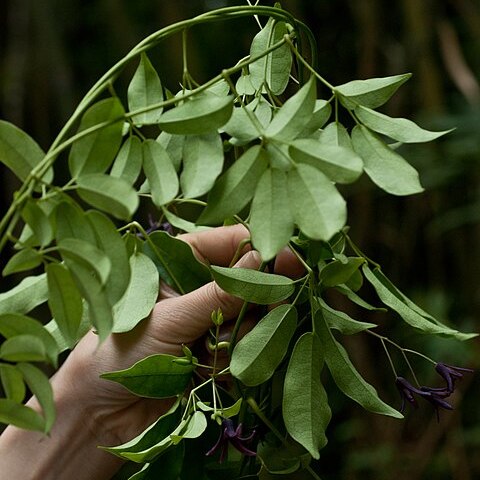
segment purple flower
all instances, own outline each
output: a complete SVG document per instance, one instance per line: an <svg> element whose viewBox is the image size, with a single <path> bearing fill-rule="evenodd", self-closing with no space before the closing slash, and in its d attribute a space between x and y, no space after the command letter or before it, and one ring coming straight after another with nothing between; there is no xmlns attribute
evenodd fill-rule
<svg viewBox="0 0 480 480"><path fill-rule="evenodd" d="M222 463L227 457L229 444L236 448L241 454L248 456L254 456L257 454L244 445L251 442L257 432L254 430L246 437L242 436L243 430L242 422L235 428L233 420L229 419L224 419L222 422L222 429L219 437L216 443L205 455L210 456L220 450L220 455L219 462Z"/></svg>
<svg viewBox="0 0 480 480"><path fill-rule="evenodd" d="M417 388L412 385L403 377L397 377L395 382L402 398L402 404L400 410L403 414L407 400L416 409L418 406L415 396L416 395L423 398L434 406L438 417L438 409L441 408L452 411L453 407L443 399L447 398L451 393L446 387L440 388L426 387L424 386Z"/></svg>
<svg viewBox="0 0 480 480"><path fill-rule="evenodd" d="M435 369L445 380L447 384L447 389L451 394L454 390L455 386L455 381L462 378L464 373L473 373L475 370L468 368L464 368L448 365L440 362L436 364Z"/></svg>

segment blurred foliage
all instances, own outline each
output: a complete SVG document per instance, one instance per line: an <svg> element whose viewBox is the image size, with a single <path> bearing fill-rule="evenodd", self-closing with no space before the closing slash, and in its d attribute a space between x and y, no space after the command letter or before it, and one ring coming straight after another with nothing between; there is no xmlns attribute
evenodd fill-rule
<svg viewBox="0 0 480 480"><path fill-rule="evenodd" d="M480 303L480 133L480 3L476 0L314 0L284 0L281 5L306 22L318 38L320 71L335 85L354 79L413 72L413 77L386 107L385 114L410 117L429 129L457 128L445 138L424 146L410 145L404 153L420 171L427 193L406 198L395 198L384 195L366 180L348 194L351 235L363 251L380 263L391 278L427 310L467 331L479 329ZM120 57L148 34L164 26L214 8L245 3L238 1L204 0L3 0L0 21L0 118L11 121L31 134L45 148L88 88ZM476 403L480 390L475 378L464 378L454 402L462 406L442 415L438 423L433 411L424 403L418 411L408 412L404 423L366 413L336 392L333 384L328 388L336 422L329 427L330 442L317 465L323 479L378 480L390 478L414 480L425 478L467 480L480 477L480 458L476 453L480 444L480 415ZM191 70L200 81L210 77L231 60L247 54L251 35L258 30L256 23L248 20L233 27L227 22L192 30L189 40ZM419 348L439 361L479 367L478 340L460 347L440 338L424 342L395 326L394 316L376 313L402 347ZM358 336L346 342L355 363L386 400L398 398L381 346L365 336ZM176 90L175 79L181 77L181 43L175 38L151 55L166 87ZM1 169L1 202L4 208L18 184L10 175ZM430 364L419 359L413 365L422 384L436 380ZM359 312L349 312L364 321Z"/></svg>

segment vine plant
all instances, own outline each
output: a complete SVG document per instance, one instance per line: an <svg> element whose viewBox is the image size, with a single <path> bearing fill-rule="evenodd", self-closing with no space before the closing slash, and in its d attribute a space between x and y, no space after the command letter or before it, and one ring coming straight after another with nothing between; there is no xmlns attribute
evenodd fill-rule
<svg viewBox="0 0 480 480"><path fill-rule="evenodd" d="M2 274L28 273L13 289L0 294L0 375L5 396L0 401L0 421L48 433L56 417L49 380L34 363L47 362L56 367L59 353L72 348L86 331L94 327L100 342L112 333L129 331L149 315L156 301L160 279L184 294L214 279L222 289L245 300L244 306L255 303L265 315L247 335L238 341L236 334L244 316L240 313L230 342L219 342L222 311L212 312L211 347L215 353L213 365L203 371L187 346L182 357L152 355L123 371L103 373L104 380L119 382L139 396L178 398L169 411L136 438L123 445L102 448L140 466L130 479L153 478L159 466L169 465L170 478L272 478L280 475L319 478L310 464L327 442L326 431L332 414L320 374L326 368L341 392L370 412L400 418L403 414L380 399L375 389L357 371L337 336L365 333L378 337L389 359L403 400L415 405L421 396L437 408L452 408L445 399L452 393L456 379L466 370L430 360L446 382L446 387L421 387L410 367L413 384L398 375L388 349L398 349L408 368L413 352L376 331L377 324L356 320L328 305L326 292L334 290L367 311L380 309L361 298L364 282L374 288L381 303L419 332L466 340L476 334L464 334L438 321L412 302L391 283L378 264L363 254L348 235L346 202L336 186L355 182L365 173L378 187L395 196L422 192L418 173L395 149L402 143L431 141L448 132L429 132L407 119L393 118L377 111L409 77L410 73L332 85L318 72L314 36L304 24L279 7L253 6L226 7L165 27L142 41L91 88L46 153L25 133L7 121L0 121L0 160L23 182L0 224L0 249L11 243L14 248ZM134 219L140 202L159 212L155 224L166 222L177 232L189 232L224 224L243 223L251 233L250 241L264 261L260 270L206 266L198 261L187 244L163 229L145 228ZM249 54L200 85L189 73L187 32L196 25L222 21L233 22L248 15L264 22L252 41ZM183 36L183 72L178 93L167 92L146 53L174 34ZM268 264L284 246L291 249L305 268L305 275L297 281L267 272ZM137 66L123 99L115 90L116 79L134 62ZM45 326L28 313L46 302L54 319ZM58 162L68 157L69 179L61 185L53 179ZM27 385L44 408L42 416L23 404ZM230 355L229 367L218 372L215 355L223 347ZM347 112L355 126L348 131L338 120L341 108ZM199 438L220 436L211 449L205 448ZM317 90L329 92L324 100L317 98ZM193 205L185 216L185 204Z"/></svg>

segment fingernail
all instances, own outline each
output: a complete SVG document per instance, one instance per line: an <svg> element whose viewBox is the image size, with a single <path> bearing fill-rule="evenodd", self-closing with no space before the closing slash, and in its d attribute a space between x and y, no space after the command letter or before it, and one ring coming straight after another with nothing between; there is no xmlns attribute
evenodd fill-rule
<svg viewBox="0 0 480 480"><path fill-rule="evenodd" d="M260 254L256 251L252 250L243 255L239 260L234 266L235 267L247 268L254 269L258 268L262 262Z"/></svg>

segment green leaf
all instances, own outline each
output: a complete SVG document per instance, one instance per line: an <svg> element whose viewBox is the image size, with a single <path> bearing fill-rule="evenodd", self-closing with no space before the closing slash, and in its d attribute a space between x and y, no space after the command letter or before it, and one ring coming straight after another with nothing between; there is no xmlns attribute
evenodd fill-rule
<svg viewBox="0 0 480 480"><path fill-rule="evenodd" d="M301 134L301 137L308 137L318 131L327 121L330 117L332 110L330 102L322 99L316 99L313 114L309 122Z"/></svg>
<svg viewBox="0 0 480 480"><path fill-rule="evenodd" d="M185 100L183 103L168 111L162 114L158 123L160 128L168 133L182 135L190 135L188 134L200 135L210 133L215 131L226 123L232 114L233 104L233 97L229 95L222 98L212 94L208 94L192 99Z"/></svg>
<svg viewBox="0 0 480 480"><path fill-rule="evenodd" d="M289 148L289 152L293 160L308 164L318 169L334 182L343 183L351 183L358 179L363 170L363 161L353 150L345 147L324 144L318 140L310 139L298 139L293 141Z"/></svg>
<svg viewBox="0 0 480 480"><path fill-rule="evenodd" d="M122 134L124 114L124 109L118 98L112 97L100 101L91 106L84 114L81 120L78 132L81 132L93 127L107 123L111 124L95 131L74 142L70 151L69 158L69 167L71 175L74 178L88 174L98 173L102 173L106 171L114 159L122 140Z"/></svg>
<svg viewBox="0 0 480 480"><path fill-rule="evenodd" d="M253 102L244 107L238 107L233 109L232 115L223 128L226 133L235 139L236 144L241 143L247 143L261 135L263 130L262 125L257 117L256 113L253 110Z"/></svg>
<svg viewBox="0 0 480 480"><path fill-rule="evenodd" d="M45 328L50 334L54 339L57 345L58 352L61 353L67 350L71 349L70 343L65 338L61 332L55 319L51 319L45 326ZM81 321L77 333L77 340L81 339L87 332L91 330L92 325L91 324L90 317L88 313L88 305L85 300L83 303L83 311Z"/></svg>
<svg viewBox="0 0 480 480"><path fill-rule="evenodd" d="M111 304L114 305L123 295L129 283L130 277L130 271L129 258L124 240L118 232L114 223L107 217L101 213L96 211L88 211L85 216L94 231L97 247L107 256L110 261L111 267L108 281L106 284L106 293Z"/></svg>
<svg viewBox="0 0 480 480"><path fill-rule="evenodd" d="M37 267L42 264L43 256L36 250L31 248L27 248L16 253L10 258L2 272L3 276L6 276L10 274L15 273L21 272L33 269Z"/></svg>
<svg viewBox="0 0 480 480"><path fill-rule="evenodd" d="M289 46L285 43L270 53L249 65L250 74L249 79L255 90L260 90L265 82L273 95L280 95L285 89L289 81L289 77L292 64L292 54ZM259 55L276 43L282 40L284 35L288 33L285 22L279 22L270 17L265 27L253 38L250 50L250 59Z"/></svg>
<svg viewBox="0 0 480 480"><path fill-rule="evenodd" d="M375 184L387 192L396 195L408 195L421 192L423 188L420 183L418 172L402 157L392 150L373 133L362 125L357 125L352 132L352 138L354 149L362 158L364 162L364 169L367 174Z"/></svg>
<svg viewBox="0 0 480 480"><path fill-rule="evenodd" d="M294 306L286 304L282 304L269 312L266 316L261 319L258 324L239 341L236 345L231 358L230 367L231 374L248 386L257 386L267 381L273 374L285 356L292 336L295 331L297 323L297 313Z"/></svg>
<svg viewBox="0 0 480 480"><path fill-rule="evenodd" d="M145 52L142 51L139 64L128 87L128 102L129 110L133 111L147 107L151 105L159 103L164 100L163 91L160 79L158 75ZM132 120L136 125L153 124L157 123L163 110L161 107L143 113L132 116Z"/></svg>
<svg viewBox="0 0 480 480"><path fill-rule="evenodd" d="M246 301L258 304L270 304L279 302L286 299L293 293L295 285L293 281L287 277L244 268L231 268L215 266L211 266L212 275L217 284L225 291Z"/></svg>
<svg viewBox="0 0 480 480"><path fill-rule="evenodd" d="M352 335L378 326L375 323L361 322L354 319L344 312L335 310L326 304L323 300L319 299L322 310L322 314L329 328L338 330L344 335Z"/></svg>
<svg viewBox="0 0 480 480"><path fill-rule="evenodd" d="M49 218L39 205L37 201L32 200L28 200L22 210L22 217L25 222L31 229L39 245L44 246L49 244L53 238L53 229Z"/></svg>
<svg viewBox="0 0 480 480"><path fill-rule="evenodd" d="M259 180L251 208L251 215L249 224L254 248L260 252L263 261L270 261L283 247L287 245L293 233L294 225L293 217L290 208L288 197L285 193L287 190L287 178L285 172L277 169L267 169L263 174Z"/></svg>
<svg viewBox="0 0 480 480"><path fill-rule="evenodd" d="M69 348L73 348L77 340L79 326L81 322L83 309L82 297L69 271L64 265L51 263L46 268L49 291L49 296L48 303L53 316L64 339L67 341Z"/></svg>
<svg viewBox="0 0 480 480"><path fill-rule="evenodd" d="M2 388L6 398L20 403L25 399L26 389L22 373L18 370L16 366L8 364L0 364L0 377Z"/></svg>
<svg viewBox="0 0 480 480"><path fill-rule="evenodd" d="M52 388L48 378L39 368L27 363L18 363L17 368L22 374L28 387L39 403L42 408L45 423L44 432L47 433L49 432L54 423L56 414Z"/></svg>
<svg viewBox="0 0 480 480"><path fill-rule="evenodd" d="M410 73L405 74L378 78L373 78L365 80L355 80L335 87L335 92L341 95L339 97L343 105L352 111L358 104L370 108L376 108L386 103L399 87L411 77Z"/></svg>
<svg viewBox="0 0 480 480"><path fill-rule="evenodd" d="M374 131L404 143L413 143L428 142L440 137L452 131L450 130L435 132L423 129L412 121L404 118L393 118L363 106L359 106L355 109L355 113L358 118L365 126Z"/></svg>
<svg viewBox="0 0 480 480"><path fill-rule="evenodd" d="M323 240L327 241L345 225L347 212L345 201L330 180L321 172L310 165L300 163L295 168L288 172L288 194L294 218L298 226L304 234L313 239Z"/></svg>
<svg viewBox="0 0 480 480"><path fill-rule="evenodd" d="M325 431L331 418L331 414L326 393L320 380L320 375L323 364L323 356L322 347L315 333L305 333L298 340L291 355L285 379L282 410L285 424L288 433L310 453L314 459L319 459L319 450L325 446L327 442Z"/></svg>
<svg viewBox="0 0 480 480"><path fill-rule="evenodd" d="M25 181L30 173L44 158L45 154L38 144L27 134L14 125L4 120L0 120L0 162L9 168L21 181ZM42 179L45 183L50 183L53 178L53 170L49 169Z"/></svg>
<svg viewBox="0 0 480 480"><path fill-rule="evenodd" d="M18 313L5 313L0 315L0 334L7 339L13 338L17 336L24 335L30 336L39 340L43 346L43 350L47 353L48 358L52 365L56 366L58 350L55 340L38 320Z"/></svg>
<svg viewBox="0 0 480 480"><path fill-rule="evenodd" d="M156 354L145 358L137 362L130 368L123 370L100 374L101 378L107 379L121 384L130 391L135 394L142 397L157 398L167 398L183 393L191 379L195 366L190 363L177 363L179 357L163 354Z"/></svg>
<svg viewBox="0 0 480 480"><path fill-rule="evenodd" d="M199 224L210 225L223 223L225 219L230 217L237 213L246 206L253 196L258 182L261 176L266 169L268 165L266 154L260 145L255 145L242 154L228 170L221 175L214 185L208 196L207 206L200 216L197 222Z"/></svg>
<svg viewBox="0 0 480 480"><path fill-rule="evenodd" d="M156 141L162 145L168 154L176 171L178 172L180 168L183 155L183 148L186 136L180 135L176 135L172 134L162 131L157 138Z"/></svg>
<svg viewBox="0 0 480 480"><path fill-rule="evenodd" d="M19 334L3 341L3 342L0 346L0 359L12 362L35 361L43 361L47 360L45 347L41 340L35 336L27 334Z"/></svg>
<svg viewBox="0 0 480 480"><path fill-rule="evenodd" d="M158 208L174 199L178 192L179 182L174 166L166 150L156 141L150 139L143 142L143 151L144 171L149 183L152 196L152 201Z"/></svg>
<svg viewBox="0 0 480 480"><path fill-rule="evenodd" d="M270 124L265 131L265 136L275 138L284 141L292 140L299 135L310 122L314 111L316 96L316 82L313 74L308 81L292 96L288 99L276 113Z"/></svg>
<svg viewBox="0 0 480 480"><path fill-rule="evenodd" d="M217 132L203 135L191 135L186 137L183 149L183 169L180 178L180 183L184 197L189 198L194 198L199 197L210 191L215 181L222 171L224 160L222 139Z"/></svg>
<svg viewBox="0 0 480 480"><path fill-rule="evenodd" d="M68 267L82 295L88 303L88 317L91 323L96 329L101 343L110 334L113 324L113 318L112 307L107 295L105 285L102 285L97 277L92 274L92 270L88 268L85 264L72 261L68 261Z"/></svg>
<svg viewBox="0 0 480 480"><path fill-rule="evenodd" d="M76 204L65 201L60 203L55 209L54 214L56 229L55 236L58 242L66 238L71 238L80 239L92 244L96 244L96 238L93 229L87 220L82 209Z"/></svg>
<svg viewBox="0 0 480 480"><path fill-rule="evenodd" d="M465 334L460 332L447 326L443 325L438 322L433 322L428 318L425 317L405 303L403 300L393 293L383 281L383 275L380 270L376 269L372 271L366 264L362 268L365 277L374 288L381 301L386 305L399 314L402 319L408 324L413 327L428 334L434 334L447 336L464 340L477 335Z"/></svg>
<svg viewBox="0 0 480 480"><path fill-rule="evenodd" d="M31 408L16 402L14 400L1 398L0 401L0 423L10 424L23 429L43 432L45 429L45 421L43 417Z"/></svg>
<svg viewBox="0 0 480 480"><path fill-rule="evenodd" d="M174 429L180 419L180 412L178 408L181 400L177 400L171 408L140 434L131 440L121 445L110 447L99 447L101 449L125 459L140 463L151 461L159 452L155 452L155 446L162 440L166 438L169 439L169 435Z"/></svg>
<svg viewBox="0 0 480 480"><path fill-rule="evenodd" d="M37 276L30 276L23 279L17 286L6 292L0 293L0 315L9 312L16 312L20 314L28 313L37 306L45 302L48 297L48 290L46 274L42 274Z"/></svg>
<svg viewBox="0 0 480 480"><path fill-rule="evenodd" d="M346 128L342 124L338 122L331 122L322 130L318 139L323 144L343 147L352 150L352 144L351 139Z"/></svg>
<svg viewBox="0 0 480 480"><path fill-rule="evenodd" d="M184 463L184 453L185 449L184 444L180 444L180 445L172 447L162 453L161 457L145 464L143 468L132 476L127 479L129 480L157 480L160 478L163 480L179 480Z"/></svg>
<svg viewBox="0 0 480 480"><path fill-rule="evenodd" d="M157 300L159 288L159 276L156 266L151 259L142 253L138 252L130 257L130 263L131 275L129 284L123 296L113 308L114 321L113 332L125 332L133 329L140 321L148 316L154 307Z"/></svg>
<svg viewBox="0 0 480 480"><path fill-rule="evenodd" d="M256 90L252 83L250 74L245 74L243 71L242 74L236 81L235 88L236 92L240 95L254 95ZM261 79L262 72L259 70L260 75L259 80Z"/></svg>
<svg viewBox="0 0 480 480"><path fill-rule="evenodd" d="M326 323L322 310L318 310L315 314L315 322L317 334L319 335L325 355L325 360L332 376L339 389L347 396L359 404L365 409L374 413L390 416L397 418L403 418L402 414L385 403L380 399L374 387L363 379L350 360L348 354L341 344L336 341Z"/></svg>
<svg viewBox="0 0 480 480"><path fill-rule="evenodd" d="M87 203L92 206L108 213L119 219L126 220L130 219L138 208L139 200L136 192L126 180L99 173L95 173L81 176L77 180L78 190L78 195Z"/></svg>
<svg viewBox="0 0 480 480"><path fill-rule="evenodd" d="M364 257L348 257L345 263L339 260L335 260L329 263L320 271L319 277L322 287L331 287L346 283L365 261Z"/></svg>
<svg viewBox="0 0 480 480"><path fill-rule="evenodd" d="M203 412L197 410L193 414L188 420L185 427L182 430L179 435L172 433L170 437L175 445L185 438L198 438L205 430L207 426L207 422L205 416Z"/></svg>
<svg viewBox="0 0 480 480"><path fill-rule="evenodd" d="M210 273L207 267L202 263L197 260L189 244L178 238L173 237L166 232L160 231L156 231L149 235L147 242L144 245L144 252L155 264L159 272L160 276L166 283L174 288L179 288L182 294L195 290L211 280Z"/></svg>
<svg viewBox="0 0 480 480"><path fill-rule="evenodd" d="M96 275L101 284L105 284L106 283L111 271L111 262L107 255L95 246L83 240L72 238L66 238L58 243L58 248L63 258L69 266L70 261L83 265L87 269Z"/></svg>
<svg viewBox="0 0 480 480"><path fill-rule="evenodd" d="M121 178L126 181L129 185L133 185L137 179L141 171L143 161L142 144L140 139L135 136L130 136L123 144L114 160L110 174L112 177Z"/></svg>
<svg viewBox="0 0 480 480"><path fill-rule="evenodd" d="M163 208L163 212L166 219L172 226L182 231L190 233L195 232L210 230L211 227L204 226L200 226L190 221L184 219L176 215L169 211L165 208Z"/></svg>
<svg viewBox="0 0 480 480"><path fill-rule="evenodd" d="M345 285L339 285L334 288L344 295L350 300L357 305L367 310L374 311L384 311L382 312L388 311L384 308L374 306L364 300L353 291L352 289Z"/></svg>

